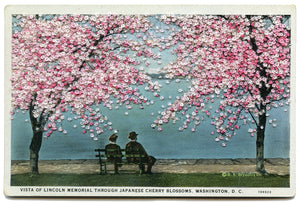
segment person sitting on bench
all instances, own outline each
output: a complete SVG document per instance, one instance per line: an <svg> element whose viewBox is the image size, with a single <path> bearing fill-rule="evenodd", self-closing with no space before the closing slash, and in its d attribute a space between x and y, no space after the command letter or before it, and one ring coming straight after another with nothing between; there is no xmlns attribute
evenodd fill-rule
<svg viewBox="0 0 300 202"><path fill-rule="evenodd" d="M117 164L120 163L122 160L122 154L120 146L116 144L116 141L118 137L116 134L113 134L107 139L111 142L105 146L105 154L108 155L119 155L116 157L108 156L107 160L111 162L114 162L114 166L115 174L119 174L118 170L119 169L117 168L122 166L122 164Z"/></svg>
<svg viewBox="0 0 300 202"><path fill-rule="evenodd" d="M126 156L127 155L135 154L140 154L145 157L141 159L137 157L127 157L127 161L133 163L141 163L139 166L142 173L145 173L145 167L144 163L148 164L147 165L147 171L146 173L150 174L152 173L151 170L156 160L157 159L152 156L149 156L141 144L136 141L137 139L137 133L133 131L129 133L128 138L131 140L126 144L125 149ZM142 160L142 162L139 161Z"/></svg>

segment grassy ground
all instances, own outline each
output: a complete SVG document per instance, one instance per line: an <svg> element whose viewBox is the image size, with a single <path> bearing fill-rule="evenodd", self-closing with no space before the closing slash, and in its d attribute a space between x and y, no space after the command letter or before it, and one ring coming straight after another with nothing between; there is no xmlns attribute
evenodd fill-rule
<svg viewBox="0 0 300 202"><path fill-rule="evenodd" d="M84 174L42 174L31 176L28 174L11 175L11 185L14 186L144 186L167 187L289 187L289 176L270 175L268 176L260 176L252 174L249 175L245 174L234 174L230 173L224 174L204 174L200 173L194 174L182 174L158 173L157 174L147 175L130 174L112 175L108 174L106 175Z"/></svg>

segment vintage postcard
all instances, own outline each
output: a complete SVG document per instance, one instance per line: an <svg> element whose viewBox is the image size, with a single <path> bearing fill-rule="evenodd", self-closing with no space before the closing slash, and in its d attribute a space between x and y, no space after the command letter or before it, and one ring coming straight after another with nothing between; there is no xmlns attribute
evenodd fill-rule
<svg viewBox="0 0 300 202"><path fill-rule="evenodd" d="M5 195L12 197L78 197L194 197L293 197L295 193L295 11L295 6L203 6L199 5L165 6L120 6L79 6L15 6L5 7L5 180Z"/></svg>

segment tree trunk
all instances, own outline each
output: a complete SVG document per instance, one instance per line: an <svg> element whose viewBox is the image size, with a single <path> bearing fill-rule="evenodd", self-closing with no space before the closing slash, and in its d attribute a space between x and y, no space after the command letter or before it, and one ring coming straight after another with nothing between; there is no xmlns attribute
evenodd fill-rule
<svg viewBox="0 0 300 202"><path fill-rule="evenodd" d="M38 174L39 172L38 168L39 152L42 144L43 130L47 122L49 114L44 114L44 109L42 112L38 117L35 117L33 112L34 112L34 101L37 95L35 94L32 99L30 104L29 111L30 118L31 122L32 132L33 130L33 135L29 149L30 151L30 172L33 174Z"/></svg>
<svg viewBox="0 0 300 202"><path fill-rule="evenodd" d="M268 174L264 167L264 140L265 136L266 118L266 104L263 102L261 102L259 107L257 104L257 109L259 109L260 113L259 117L259 121L260 122L256 123L257 127L256 151L256 171L264 175ZM262 99L264 101L266 101L268 95L271 91L273 86L269 87L268 88L266 84L270 81L268 80L271 79L266 70L267 69L263 64L263 62L259 62L258 61L256 70L258 71L260 76L267 79L267 81L262 80L264 81L261 82L261 86L257 85L258 88ZM256 45L256 41L255 37L250 37L250 45L252 46L252 50L257 54L258 57L262 53L258 53L258 46ZM251 34L254 28L255 29L256 28L252 26L252 23L250 23L249 30ZM246 17L251 21L252 16L248 15Z"/></svg>
<svg viewBox="0 0 300 202"><path fill-rule="evenodd" d="M41 131L34 131L33 134L32 140L30 146L30 172L33 174L38 174L39 172L38 167L39 153L41 146L42 142L42 138L43 132Z"/></svg>
<svg viewBox="0 0 300 202"><path fill-rule="evenodd" d="M261 105L260 110L264 112L260 115L259 116L259 121L257 129L256 149L256 171L263 175L267 174L267 173L264 167L264 141L265 135L266 117L266 107L265 105Z"/></svg>

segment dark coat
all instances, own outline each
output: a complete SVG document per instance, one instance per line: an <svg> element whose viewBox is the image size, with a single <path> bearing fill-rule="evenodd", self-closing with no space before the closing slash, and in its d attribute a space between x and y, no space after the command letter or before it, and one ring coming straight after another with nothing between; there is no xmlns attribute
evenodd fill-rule
<svg viewBox="0 0 300 202"><path fill-rule="evenodd" d="M131 141L126 144L125 149L126 155L136 154L140 154L144 156L142 159L142 162L147 162L148 160L148 155L147 153L141 144L135 141ZM127 161L135 163L137 163L141 160L140 159L136 157L137 158L131 157L127 157Z"/></svg>
<svg viewBox="0 0 300 202"><path fill-rule="evenodd" d="M118 157L108 157L107 159L108 161L117 162L121 162L122 156L122 154L120 146L116 144L111 143L105 146L105 148L106 151L105 152L106 155L118 155Z"/></svg>

